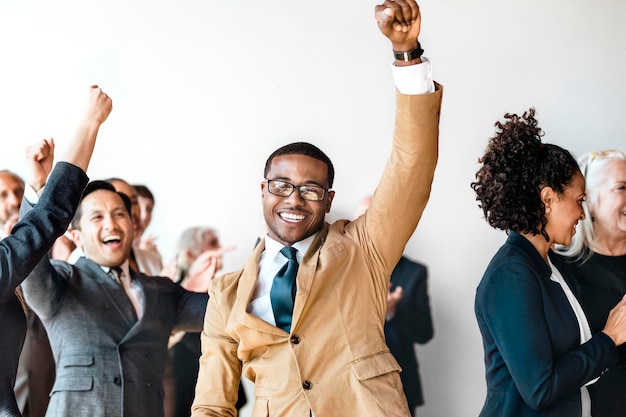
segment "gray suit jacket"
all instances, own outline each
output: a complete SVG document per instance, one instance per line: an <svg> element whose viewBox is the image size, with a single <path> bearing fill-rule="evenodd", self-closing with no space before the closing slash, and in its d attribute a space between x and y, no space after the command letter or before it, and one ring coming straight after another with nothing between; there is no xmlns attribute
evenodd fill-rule
<svg viewBox="0 0 626 417"><path fill-rule="evenodd" d="M163 390L162 383L168 338L173 329L197 332L201 330L208 294L188 292L165 277L151 277L131 271L132 278L139 282L145 296L144 315L138 322L132 305L121 287L93 261L82 257L75 265L43 258L23 284L24 294L28 303L42 320L48 333L56 364L56 379L51 395L47 416L158 417L163 416Z"/></svg>

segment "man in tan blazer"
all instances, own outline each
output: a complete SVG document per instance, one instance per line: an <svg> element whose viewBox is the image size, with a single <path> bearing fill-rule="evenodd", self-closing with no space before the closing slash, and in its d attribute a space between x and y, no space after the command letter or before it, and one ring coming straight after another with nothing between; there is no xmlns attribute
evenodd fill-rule
<svg viewBox="0 0 626 417"><path fill-rule="evenodd" d="M341 220L329 225L325 220L335 193L331 190L334 174L332 163L323 152L311 144L300 142L284 146L269 156L265 168L265 181L261 183L263 211L268 231L240 271L224 275L213 281L202 336L202 353L192 416L234 416L239 383L242 373L255 384L252 416L316 417L339 416L410 416L399 375L401 369L387 347L383 331L390 275L415 229L428 200L437 160L438 130L442 88L430 80L430 64L422 58L418 38L420 27L419 8L413 0L389 0L375 9L380 31L391 40L396 59L394 69L397 91L396 120L392 151L369 209L355 221ZM279 328L273 310L272 289L276 272L287 262L279 250L285 246L296 249L298 266L290 327Z"/></svg>

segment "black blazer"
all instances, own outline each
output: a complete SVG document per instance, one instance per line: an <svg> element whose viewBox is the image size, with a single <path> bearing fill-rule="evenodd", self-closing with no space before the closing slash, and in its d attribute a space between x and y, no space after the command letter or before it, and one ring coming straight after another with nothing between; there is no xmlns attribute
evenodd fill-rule
<svg viewBox="0 0 626 417"><path fill-rule="evenodd" d="M412 261L403 256L396 266L391 276L392 290L398 286L403 288L403 297L398 303L395 316L385 323L385 334L387 343L392 353L402 368L401 378L411 413L417 406L424 404L417 357L415 352L414 343L424 344L433 338L434 333L427 287L427 268L423 265Z"/></svg>
<svg viewBox="0 0 626 417"><path fill-rule="evenodd" d="M519 234L512 231L506 242L492 259L477 289L475 301L475 312L483 341L487 388L487 397L480 417L548 417L581 417L580 387L600 375L617 362L618 356L617 349L612 340L604 333L598 333L581 346L578 322L562 288L559 283L551 279L551 269L528 240Z"/></svg>
<svg viewBox="0 0 626 417"><path fill-rule="evenodd" d="M20 352L24 341L26 329L26 320L23 309L14 291L40 260L48 252L58 236L65 232L73 216L88 179L81 169L65 162L58 162L53 170L38 204L21 218L14 227L11 234L0 242L0 334L2 338L0 345L0 416L20 416L13 392Z"/></svg>

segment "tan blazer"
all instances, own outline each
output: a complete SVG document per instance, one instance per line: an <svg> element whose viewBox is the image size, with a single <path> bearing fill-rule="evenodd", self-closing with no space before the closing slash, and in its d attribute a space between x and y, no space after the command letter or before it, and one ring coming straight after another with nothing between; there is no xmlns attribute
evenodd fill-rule
<svg viewBox="0 0 626 417"><path fill-rule="evenodd" d="M192 409L192 416L233 416L241 372L255 384L253 416L310 417L312 410L316 417L353 416L410 416L399 375L400 368L385 343L383 328L390 275L415 229L428 200L437 159L438 129L442 90L438 84L437 91L431 94L410 96L397 94L397 113L392 152L368 211L356 221L341 220L323 227L302 260L297 274L297 291L290 334L246 312L258 277L260 256L264 249L263 241L258 245L242 270L224 275L213 282L202 335L202 353L195 400Z"/></svg>

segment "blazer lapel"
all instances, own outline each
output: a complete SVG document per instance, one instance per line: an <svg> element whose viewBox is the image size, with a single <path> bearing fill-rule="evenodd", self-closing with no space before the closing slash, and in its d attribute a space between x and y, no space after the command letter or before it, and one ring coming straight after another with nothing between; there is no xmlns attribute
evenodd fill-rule
<svg viewBox="0 0 626 417"><path fill-rule="evenodd" d="M314 281L315 273L317 269L319 254L328 234L329 224L325 222L323 227L318 234L305 254L299 267L296 279L297 288L296 299L294 305L294 309L292 317L292 330L297 327L298 320L299 320L309 297L311 293L311 289Z"/></svg>
<svg viewBox="0 0 626 417"><path fill-rule="evenodd" d="M255 315L247 312L247 308L254 293L255 287L258 279L260 258L265 248L265 242L262 238L255 248L253 252L248 258L244 266L237 290L237 295L233 310L236 320L239 324L255 331L259 331L276 335L284 335L284 331L272 325Z"/></svg>
<svg viewBox="0 0 626 417"><path fill-rule="evenodd" d="M87 275L101 288L103 293L110 302L129 328L137 322L137 316L131 303L120 284L118 283L97 264L89 259L83 257L76 262L76 266L86 271Z"/></svg>
<svg viewBox="0 0 626 417"><path fill-rule="evenodd" d="M143 296L143 314L141 319L136 320L133 326L125 336L122 342L126 341L140 332L147 317L152 317L154 314L157 307L158 293L158 288L154 281L149 279L145 279L145 275L138 273L131 268L129 268L133 282L139 286Z"/></svg>

